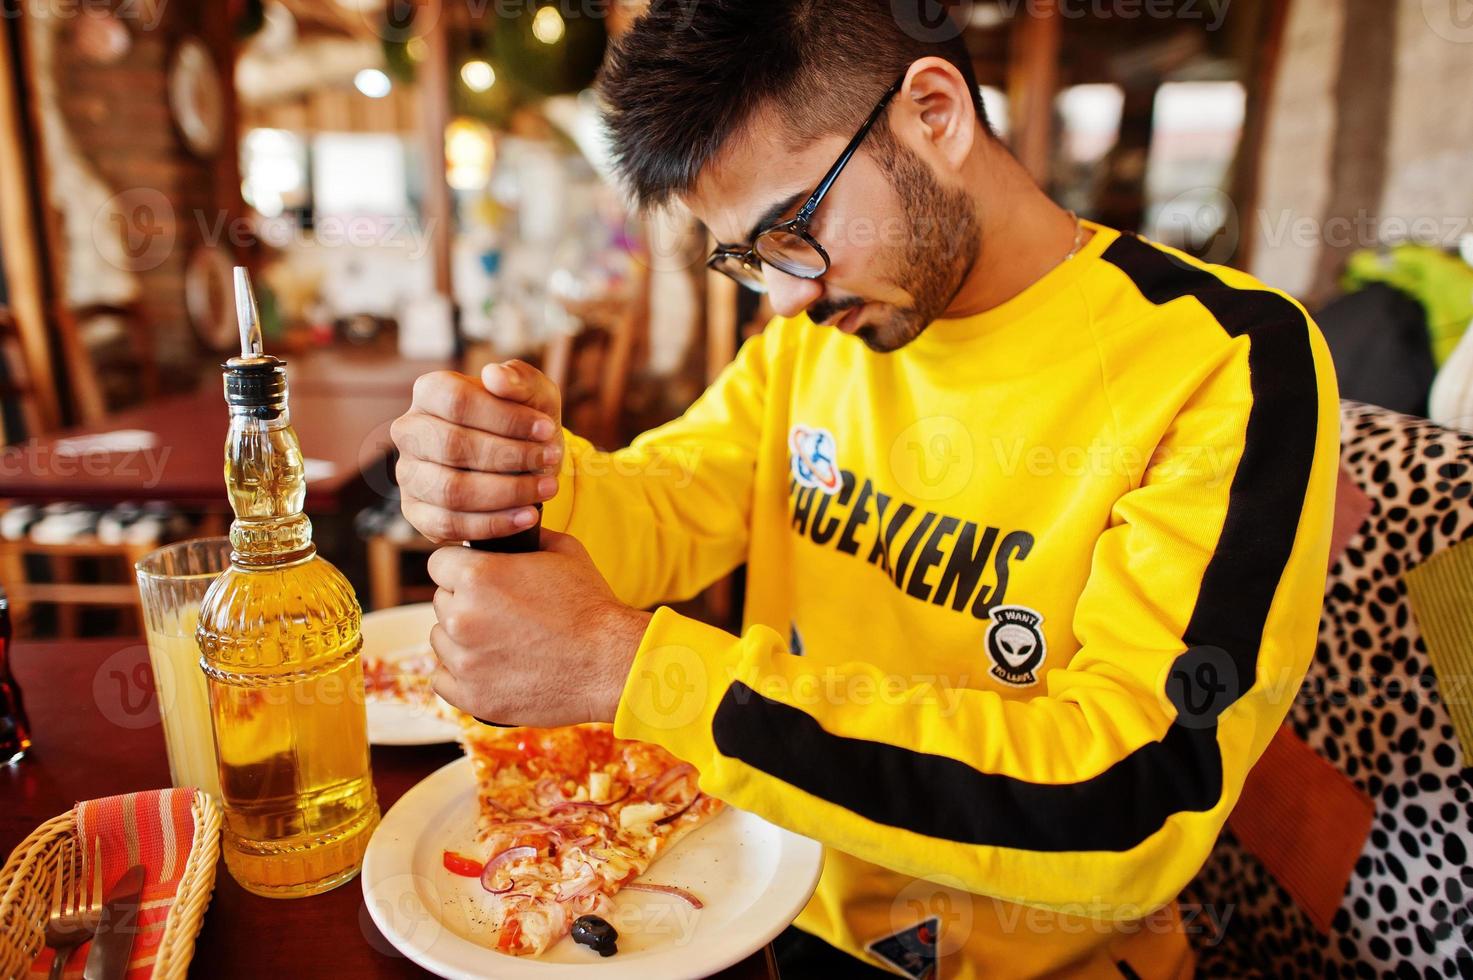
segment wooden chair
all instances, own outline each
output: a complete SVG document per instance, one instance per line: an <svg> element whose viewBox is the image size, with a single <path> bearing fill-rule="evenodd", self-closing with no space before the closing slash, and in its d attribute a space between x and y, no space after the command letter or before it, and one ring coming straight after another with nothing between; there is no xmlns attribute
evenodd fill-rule
<svg viewBox="0 0 1473 980"><path fill-rule="evenodd" d="M5 584L16 623L24 630L31 630L34 607L39 604L56 605L58 631L64 638L77 635L81 612L86 608L105 607L133 610L139 633L143 629L138 594L133 578L133 563L162 543L156 540L131 544L108 544L89 536L62 543L44 543L26 539L0 540L0 580ZM0 443L7 444L40 435L52 428L54 383L48 359L38 360L28 348L11 308L0 306L0 360L5 374L0 383ZM135 309L97 306L71 312L75 317L117 316L127 323L130 343L136 346L139 339ZM144 386L152 391L152 358L140 357ZM121 573L105 577L105 569L121 566ZM43 568L50 573L39 577L33 574Z"/></svg>
<svg viewBox="0 0 1473 980"><path fill-rule="evenodd" d="M120 634L141 635L143 627L139 593L133 577L133 564L159 546L157 541L138 544L106 544L90 538L64 543L39 543L24 539L0 541L0 577L4 578L16 628L29 632L33 630L32 616L36 605L49 604L57 606L57 633L64 638L77 636L81 612L87 608L115 608L130 611L136 625L120 630ZM83 581L83 572L90 568L100 575L103 565L121 566L121 576L102 581ZM38 580L29 573L28 557L43 559L52 572L49 580Z"/></svg>
<svg viewBox="0 0 1473 980"><path fill-rule="evenodd" d="M23 438L36 436L47 429L44 411L38 391L32 382L35 374L28 362L15 319L9 307L0 306L0 361L3 365L4 379L0 383L0 398L6 409L0 412L0 443L8 444Z"/></svg>
<svg viewBox="0 0 1473 980"><path fill-rule="evenodd" d="M145 401L156 396L159 390L158 370L141 305L135 302L123 305L107 304L90 304L61 311L61 318L69 318L77 331L81 331L94 320L107 319L118 321L122 327L128 363L114 366L112 373L114 383L105 387L117 390L117 374L126 373L126 384L130 397ZM106 403L108 399L102 382L100 365L90 364L86 375L95 390L90 398L79 397L79 406L84 412L88 401Z"/></svg>
<svg viewBox="0 0 1473 980"><path fill-rule="evenodd" d="M435 591L434 585L414 584L404 585L404 559L406 555L426 555L439 546L418 535L408 542L399 541L383 533L367 538L367 555L370 593L370 600L374 609L383 609L412 602L430 601Z"/></svg>

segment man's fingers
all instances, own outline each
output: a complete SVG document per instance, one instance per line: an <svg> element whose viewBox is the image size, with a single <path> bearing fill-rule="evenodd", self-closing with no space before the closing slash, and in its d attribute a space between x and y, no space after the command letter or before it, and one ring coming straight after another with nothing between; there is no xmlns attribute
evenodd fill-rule
<svg viewBox="0 0 1473 980"><path fill-rule="evenodd" d="M580 541L572 535L554 531L544 526L540 530L540 550L572 557L579 557L586 556L586 550Z"/></svg>
<svg viewBox="0 0 1473 980"><path fill-rule="evenodd" d="M481 370L481 379L485 389L497 396L526 405L545 414L555 421L560 419L560 394L556 387L546 375L522 361L514 359L506 362L489 364Z"/></svg>
<svg viewBox="0 0 1473 980"><path fill-rule="evenodd" d="M461 700L457 682L452 674L445 667L441 666L436 669L431 678L431 686L435 693L444 700L457 708L461 708ZM431 646L434 645L432 632Z"/></svg>
<svg viewBox="0 0 1473 980"><path fill-rule="evenodd" d="M437 623L443 624L451 615L450 603L453 597L453 592L443 587L438 587L432 597L431 603L436 616Z"/></svg>
<svg viewBox="0 0 1473 980"><path fill-rule="evenodd" d="M481 513L465 513L452 511L421 501L406 499L401 501L401 510L406 520L424 536L434 542L470 541L504 537L531 526L536 523L537 515L535 508L528 506Z"/></svg>
<svg viewBox="0 0 1473 980"><path fill-rule="evenodd" d="M431 676L431 685L436 694L456 708L478 717L493 717L499 711L497 691L485 689L485 678L477 681L473 675L468 675L463 679L457 671L471 668L476 660L476 654L455 641L438 623L430 632L430 644L441 664Z"/></svg>
<svg viewBox="0 0 1473 980"><path fill-rule="evenodd" d="M412 409L425 412L450 422L516 439L545 441L557 434L558 426L551 416L529 405L493 394L475 380L455 372L441 371L422 376L415 382Z"/></svg>
<svg viewBox="0 0 1473 980"><path fill-rule="evenodd" d="M457 468L493 473L554 472L561 458L563 448L556 441L549 443L512 439L479 429L457 424L423 412L411 412L396 419L391 425L391 437L403 457L422 459Z"/></svg>
<svg viewBox="0 0 1473 980"><path fill-rule="evenodd" d="M467 588L475 563L486 560L485 555L458 545L451 545L437 549L432 553L427 563L428 574L434 583L442 589L453 593Z"/></svg>
<svg viewBox="0 0 1473 980"><path fill-rule="evenodd" d="M460 469L421 459L402 456L395 470L403 496L418 500L452 511L466 513L487 512L531 505L551 498L556 492L559 483L555 477L546 475L485 473Z"/></svg>

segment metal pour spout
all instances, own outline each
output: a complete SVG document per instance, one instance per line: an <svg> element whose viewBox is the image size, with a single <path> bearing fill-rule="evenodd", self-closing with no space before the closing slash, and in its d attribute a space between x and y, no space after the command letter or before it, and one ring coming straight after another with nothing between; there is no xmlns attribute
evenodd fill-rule
<svg viewBox="0 0 1473 980"><path fill-rule="evenodd" d="M287 386L284 361L265 353L259 311L248 271L244 267L236 266L233 274L237 315L241 337L241 355L230 358L223 364L226 401L233 412L243 412L259 419L275 418L285 411L287 404Z"/></svg>
<svg viewBox="0 0 1473 980"><path fill-rule="evenodd" d="M259 358L264 355L264 346L261 331L259 311L248 271L244 266L235 266L233 272L236 308L241 340L241 358L246 359Z"/></svg>

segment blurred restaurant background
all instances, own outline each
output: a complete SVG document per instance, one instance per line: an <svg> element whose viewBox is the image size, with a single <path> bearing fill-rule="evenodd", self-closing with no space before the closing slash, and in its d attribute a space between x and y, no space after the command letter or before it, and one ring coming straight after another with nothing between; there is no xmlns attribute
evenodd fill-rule
<svg viewBox="0 0 1473 980"><path fill-rule="evenodd" d="M3 349L0 570L21 636L131 635L139 630L130 563L161 543L225 528L219 457L226 422L217 366L237 344L230 267L249 266L258 285L268 349L289 359L294 416L308 459L308 504L324 554L349 573L369 609L425 598L424 543L398 516L387 430L421 372L518 356L538 364L563 386L567 425L607 448L681 412L767 316L760 299L705 271L706 233L678 209L638 216L613 184L592 86L607 47L645 5L627 0L7 0L0 22L0 345ZM1059 202L1083 215L1248 270L1308 303L1330 334L1345 397L1469 427L1473 350L1461 340L1473 313L1473 100L1473 24L1458 3L1357 1L951 2L937 28L964 31L993 123L1016 155ZM724 582L696 605L709 619L731 622L735 584Z"/></svg>

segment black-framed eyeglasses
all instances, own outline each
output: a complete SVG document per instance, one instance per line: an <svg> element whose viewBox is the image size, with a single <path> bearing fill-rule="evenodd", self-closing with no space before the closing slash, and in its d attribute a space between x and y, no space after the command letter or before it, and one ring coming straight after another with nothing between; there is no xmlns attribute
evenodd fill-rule
<svg viewBox="0 0 1473 980"><path fill-rule="evenodd" d="M805 279L818 279L828 271L830 261L826 249L809 233L809 225L818 206L901 86L905 76L900 76L885 93L841 154L794 217L760 230L755 236L751 246L718 245L707 260L708 267L757 292L766 292L763 264L768 264L789 275Z"/></svg>

